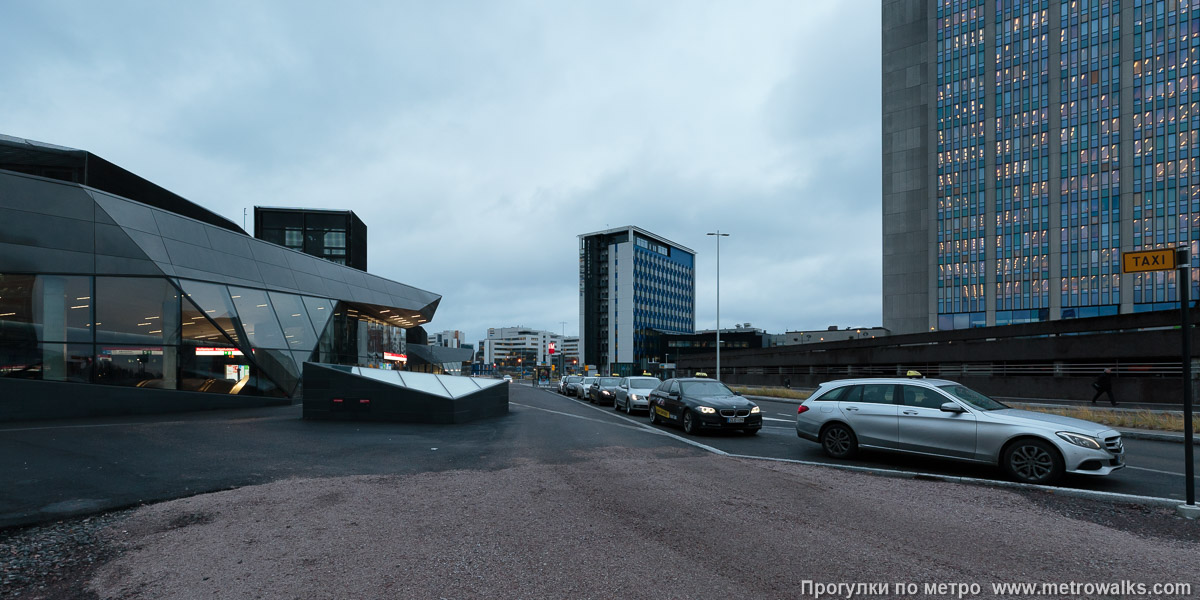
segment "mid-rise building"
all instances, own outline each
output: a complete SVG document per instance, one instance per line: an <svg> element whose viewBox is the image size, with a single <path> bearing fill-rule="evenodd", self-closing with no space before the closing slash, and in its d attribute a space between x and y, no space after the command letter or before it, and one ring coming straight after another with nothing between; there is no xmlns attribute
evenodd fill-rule
<svg viewBox="0 0 1200 600"><path fill-rule="evenodd" d="M688 334L695 332L695 252L685 247L638 227L627 226L579 235L580 267L580 313L581 363L598 367L603 372L626 374L639 373L647 369L658 352L653 332Z"/></svg>
<svg viewBox="0 0 1200 600"><path fill-rule="evenodd" d="M465 335L462 331L456 330L445 330L440 332L428 334L428 344L432 346L439 346L453 348L466 347Z"/></svg>
<svg viewBox="0 0 1200 600"><path fill-rule="evenodd" d="M562 345L563 336L551 332L521 327L507 327L503 328L489 328L487 338L480 341L480 353L484 364L506 367L530 367L551 362L550 345L554 344L556 349Z"/></svg>
<svg viewBox="0 0 1200 600"><path fill-rule="evenodd" d="M1188 247L1195 267L1200 244L1200 52L1200 4L1182 2L1095 0L885 0L883 7L883 326L895 334L1162 310L1178 306L1175 272L1121 274L1120 255L1128 251Z"/></svg>
<svg viewBox="0 0 1200 600"><path fill-rule="evenodd" d="M367 269L367 227L352 211L299 208L276 208L255 206L254 211L255 237L273 243L364 271Z"/></svg>

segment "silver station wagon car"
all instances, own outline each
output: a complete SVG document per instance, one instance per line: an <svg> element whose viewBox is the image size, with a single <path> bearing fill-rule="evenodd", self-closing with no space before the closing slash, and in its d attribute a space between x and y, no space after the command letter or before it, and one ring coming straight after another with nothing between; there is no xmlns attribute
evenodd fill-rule
<svg viewBox="0 0 1200 600"><path fill-rule="evenodd" d="M1109 427L1084 420L1015 409L953 381L933 379L858 379L825 382L799 407L796 425L797 436L821 444L826 454L835 458L852 458L860 448L932 456L999 465L1011 478L1025 483L1048 484L1059 480L1065 473L1107 475L1126 466L1121 435Z"/></svg>

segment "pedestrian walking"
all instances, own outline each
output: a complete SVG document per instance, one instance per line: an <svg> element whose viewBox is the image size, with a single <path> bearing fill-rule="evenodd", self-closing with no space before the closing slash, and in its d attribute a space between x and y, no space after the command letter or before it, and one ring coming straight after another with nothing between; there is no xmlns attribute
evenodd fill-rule
<svg viewBox="0 0 1200 600"><path fill-rule="evenodd" d="M1092 384L1095 394L1091 400L1091 404L1095 405L1100 396L1106 394L1112 406L1116 406L1117 403L1112 392L1111 372L1111 368L1105 368L1102 373L1098 375Z"/></svg>

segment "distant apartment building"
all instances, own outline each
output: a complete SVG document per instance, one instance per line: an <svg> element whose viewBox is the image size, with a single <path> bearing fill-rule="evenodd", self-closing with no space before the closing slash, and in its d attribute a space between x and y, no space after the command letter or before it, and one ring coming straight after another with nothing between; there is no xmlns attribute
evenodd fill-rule
<svg viewBox="0 0 1200 600"><path fill-rule="evenodd" d="M490 328L486 339L480 341L480 353L483 363L512 367L534 366L540 364L549 364L551 355L549 351L551 342L555 345L556 353L563 341L563 336L551 332L521 327L506 327L504 328Z"/></svg>
<svg viewBox="0 0 1200 600"><path fill-rule="evenodd" d="M1164 310L1179 307L1174 271L1121 274L1120 255L1130 251L1188 247L1193 268L1200 264L1200 50L1200 3L1141 0L998 0L884 0L882 24L883 327L897 334ZM1197 297L1200 283L1193 277L1191 297Z"/></svg>
<svg viewBox="0 0 1200 600"><path fill-rule="evenodd" d="M254 211L255 237L337 263L365 271L367 267L367 227L352 211L299 208L276 208L255 206Z"/></svg>
<svg viewBox="0 0 1200 600"><path fill-rule="evenodd" d="M656 333L689 334L695 332L695 252L685 247L638 227L627 226L579 235L580 258L580 364L594 365L603 372L622 374L640 373L649 367L658 353Z"/></svg>

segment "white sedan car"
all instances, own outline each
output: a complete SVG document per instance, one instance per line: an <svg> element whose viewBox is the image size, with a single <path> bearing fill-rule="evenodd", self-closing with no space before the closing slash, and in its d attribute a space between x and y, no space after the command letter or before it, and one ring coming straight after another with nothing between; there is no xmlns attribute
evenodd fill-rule
<svg viewBox="0 0 1200 600"><path fill-rule="evenodd" d="M1026 483L1049 484L1059 480L1064 474L1107 475L1126 466L1121 434L1107 426L1080 419L1011 408L956 382L936 379L857 379L825 382L799 407L796 425L797 436L821 444L827 455L836 458L851 458L860 448L938 457L997 465L1015 480Z"/></svg>

